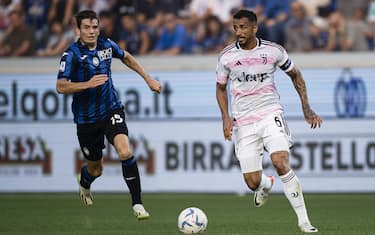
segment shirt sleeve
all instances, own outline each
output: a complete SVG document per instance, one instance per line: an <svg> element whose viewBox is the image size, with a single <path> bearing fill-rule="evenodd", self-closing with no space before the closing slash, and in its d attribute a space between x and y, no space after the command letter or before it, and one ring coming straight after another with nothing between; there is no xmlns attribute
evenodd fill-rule
<svg viewBox="0 0 375 235"><path fill-rule="evenodd" d="M286 51L282 46L279 51L279 53L277 57L277 64L280 68L282 70L285 72L289 72L290 71L294 68L294 64L292 60L289 57Z"/></svg>
<svg viewBox="0 0 375 235"><path fill-rule="evenodd" d="M229 73L229 69L225 66L222 59L224 57L220 57L217 64L216 69L216 82L224 85L227 84L228 77Z"/></svg>
<svg viewBox="0 0 375 235"><path fill-rule="evenodd" d="M115 58L121 59L125 57L125 51L118 46L119 45L110 39L106 39L111 43L112 51L112 56Z"/></svg>
<svg viewBox="0 0 375 235"><path fill-rule="evenodd" d="M61 57L60 62L59 69L57 77L57 79L66 79L70 80L71 78L71 74L73 65L74 53L70 50L66 50Z"/></svg>

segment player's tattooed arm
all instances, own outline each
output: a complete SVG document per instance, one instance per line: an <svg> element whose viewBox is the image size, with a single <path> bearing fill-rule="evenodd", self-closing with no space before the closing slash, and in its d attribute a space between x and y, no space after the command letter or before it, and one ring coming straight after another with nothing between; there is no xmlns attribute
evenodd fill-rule
<svg viewBox="0 0 375 235"><path fill-rule="evenodd" d="M300 98L305 119L310 124L312 129L313 128L320 127L322 121L320 117L311 109L308 99L305 81L304 80L300 71L298 68L294 67L291 71L287 72L287 73L291 79L298 94Z"/></svg>
<svg viewBox="0 0 375 235"><path fill-rule="evenodd" d="M311 110L308 100L305 82L299 69L295 67L290 71L288 72L287 73L291 79L296 90L301 100L302 106L303 112Z"/></svg>

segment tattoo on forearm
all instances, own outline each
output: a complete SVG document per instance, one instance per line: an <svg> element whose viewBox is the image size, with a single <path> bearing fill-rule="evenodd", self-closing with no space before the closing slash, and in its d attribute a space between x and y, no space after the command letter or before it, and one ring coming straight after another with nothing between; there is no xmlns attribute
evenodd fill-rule
<svg viewBox="0 0 375 235"><path fill-rule="evenodd" d="M308 100L306 87L305 82L299 69L296 68L289 72L288 73L288 74L291 78L295 88L300 97L304 113L309 112L310 110L310 108Z"/></svg>

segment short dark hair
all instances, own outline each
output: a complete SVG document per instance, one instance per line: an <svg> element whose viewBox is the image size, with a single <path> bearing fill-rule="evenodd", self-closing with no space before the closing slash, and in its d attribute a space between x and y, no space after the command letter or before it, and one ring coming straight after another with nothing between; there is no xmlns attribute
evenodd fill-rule
<svg viewBox="0 0 375 235"><path fill-rule="evenodd" d="M257 18L256 14L252 11L244 9L243 9L241 10L240 10L233 15L234 20L235 19L238 19L246 17L249 21L250 22L258 23L257 22Z"/></svg>
<svg viewBox="0 0 375 235"><path fill-rule="evenodd" d="M85 10L81 11L75 15L76 23L77 23L77 27L80 28L82 20L87 19L91 19L89 20L95 19L99 21L98 17L97 16L96 12L95 12L91 10Z"/></svg>

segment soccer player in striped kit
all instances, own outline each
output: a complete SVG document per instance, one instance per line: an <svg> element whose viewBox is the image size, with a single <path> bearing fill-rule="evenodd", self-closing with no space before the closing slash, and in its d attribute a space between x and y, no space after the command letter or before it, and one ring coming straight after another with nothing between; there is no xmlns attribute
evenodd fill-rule
<svg viewBox="0 0 375 235"><path fill-rule="evenodd" d="M82 169L78 177L79 193L84 205L93 205L93 199L90 189L91 183L102 174L103 167L102 152L105 136L114 147L122 164L123 175L131 195L133 211L137 219L146 219L150 216L142 204L141 195L140 177L136 161L131 151L128 137L128 133L123 106L116 93L111 76L111 66L112 58L118 58L127 66L136 72L141 76L152 91L161 93L161 86L159 82L150 77L135 58L129 53L123 50L114 42L109 39L99 38L99 21L95 12L88 10L79 12L75 17L79 31L79 39L64 52L61 58L56 86L58 92L64 94L73 94L72 110L77 129L77 134L80 146L87 163Z"/></svg>
<svg viewBox="0 0 375 235"><path fill-rule="evenodd" d="M274 73L278 67L290 77L300 98L305 119L312 128L320 127L322 120L310 107L308 100L305 83L301 73L291 60L283 47L275 43L257 38L257 16L252 11L240 10L233 17L233 25L237 40L222 51L219 57L216 70L217 76L216 97L222 115L224 138L228 140L232 140L232 132L234 133L235 149L246 184L254 193L254 207L261 207L267 200L274 181L274 176L265 176L262 172L262 159L263 149L267 150L270 155L273 164L283 184L284 192L298 218L298 226L302 232L311 233L318 231L310 222L307 212L299 180L291 168L289 162L289 149L291 145L291 137L283 115L283 108L279 100L279 96L274 83ZM231 101L231 116L228 112L227 83L230 83Z"/></svg>

